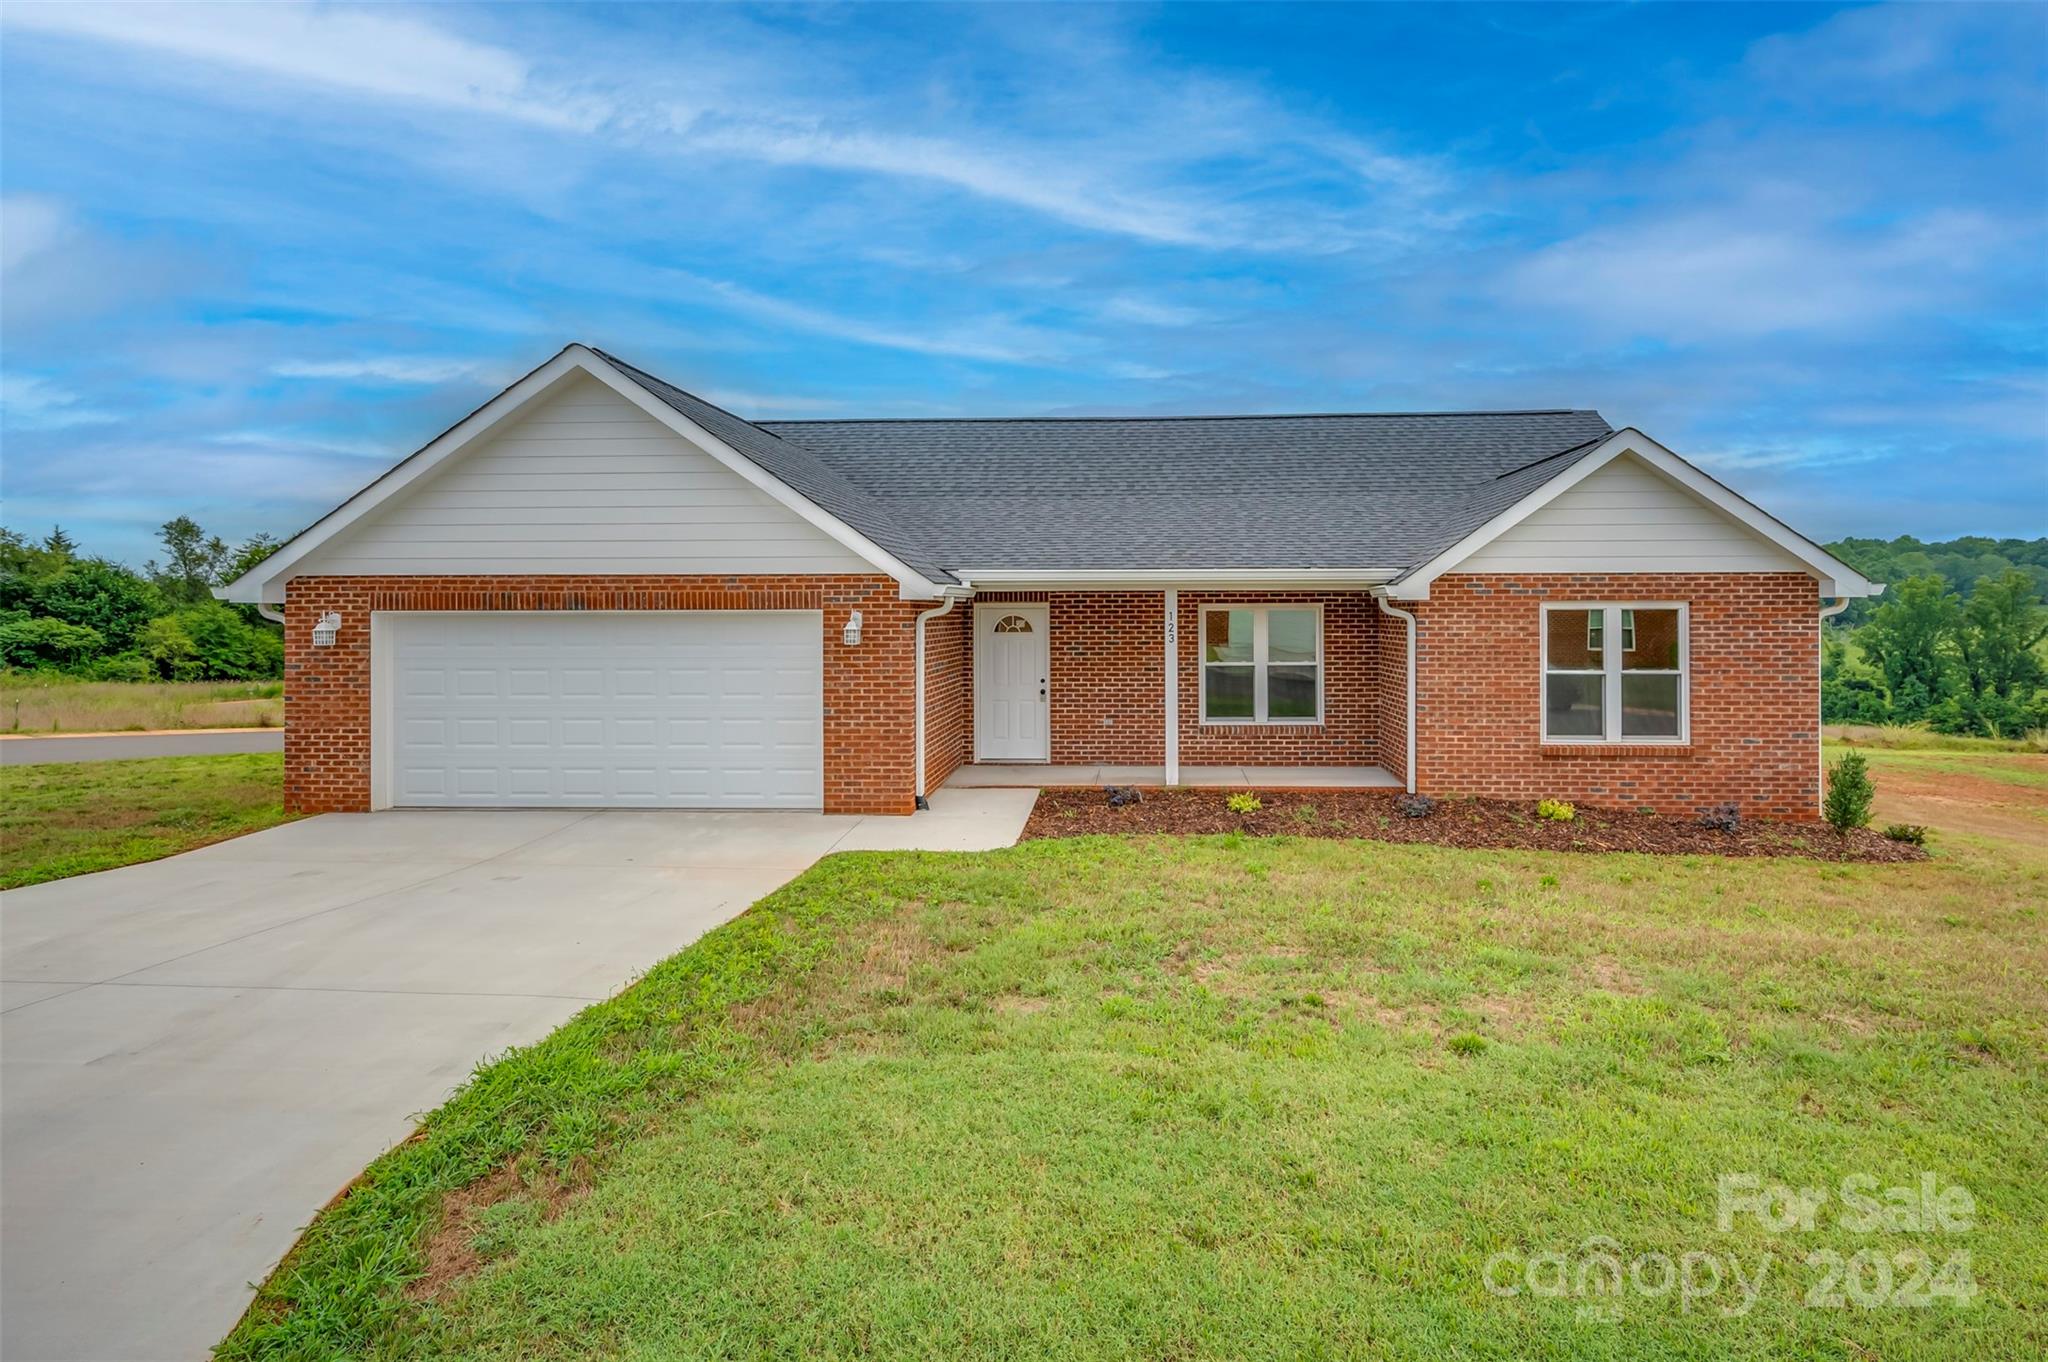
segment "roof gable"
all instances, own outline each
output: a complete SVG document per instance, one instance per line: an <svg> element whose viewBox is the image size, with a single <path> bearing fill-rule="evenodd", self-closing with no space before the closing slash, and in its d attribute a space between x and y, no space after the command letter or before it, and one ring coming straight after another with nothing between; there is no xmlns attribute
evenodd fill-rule
<svg viewBox="0 0 2048 1362"><path fill-rule="evenodd" d="M1432 580L1451 571L1533 571L1531 555L1542 557L1552 551L1532 546L1556 544L1556 562L1570 562L1574 571L1807 571L1816 577L1824 597L1872 596L1883 588L1641 432L1628 427L1574 456L1539 482L1494 496L1487 519L1398 577L1387 593L1395 599L1426 600ZM1583 507L1610 493L1617 497L1635 497L1640 506L1617 505L1571 548L1571 533L1561 516L1546 511L1575 497ZM1686 541L1645 528L1640 538L1625 538L1632 519L1654 506L1669 512L1680 506L1697 507L1709 517L1692 518ZM1618 478L1639 467L1664 494L1660 499L1641 485L1624 492ZM1534 468L1501 479L1505 485L1525 481Z"/></svg>
<svg viewBox="0 0 2048 1362"><path fill-rule="evenodd" d="M571 344L281 546L273 555L216 593L227 600L275 604L283 600L283 582L297 574L318 550L409 488L430 477L515 416L565 377L581 370L695 446L750 485L776 501L880 571L897 578L908 596L937 596L941 585L906 563L754 459L750 459L676 403L650 392L641 379L627 375L611 359L585 346ZM697 415L717 414L712 420L730 433L746 423L702 402ZM804 459L800 456L781 460L783 472L800 471ZM821 469L819 479L830 488L830 473Z"/></svg>

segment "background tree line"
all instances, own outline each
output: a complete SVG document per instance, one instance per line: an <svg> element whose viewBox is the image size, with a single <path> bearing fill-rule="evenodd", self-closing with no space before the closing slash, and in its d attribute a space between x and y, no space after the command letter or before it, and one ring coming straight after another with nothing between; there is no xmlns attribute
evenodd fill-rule
<svg viewBox="0 0 2048 1362"><path fill-rule="evenodd" d="M2040 603L2048 591L2048 538L2025 540L1969 537L1932 545L1905 536L1891 541L1848 538L1825 547L1871 578L1889 584L1880 598L1856 602L1836 619L1823 640L1823 717L1825 722L1924 724L1940 732L2006 737L2048 727L2048 612Z"/></svg>
<svg viewBox="0 0 2048 1362"><path fill-rule="evenodd" d="M213 599L210 589L235 578L275 550L278 541L261 534L236 547L206 533L189 517L180 516L160 528L164 555L138 572L106 558L86 556L61 526L37 543L12 530L0 529L0 664L10 669L46 671L92 679L130 681L267 679L282 676L282 630L248 606L229 606Z"/></svg>

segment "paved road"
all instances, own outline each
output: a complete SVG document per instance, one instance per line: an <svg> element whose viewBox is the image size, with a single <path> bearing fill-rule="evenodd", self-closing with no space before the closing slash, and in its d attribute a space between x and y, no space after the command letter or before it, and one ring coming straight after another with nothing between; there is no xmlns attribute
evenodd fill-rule
<svg viewBox="0 0 2048 1362"><path fill-rule="evenodd" d="M9 766L48 763L130 759L182 755L214 755L282 751L283 729L272 729L211 731L199 730L187 733L116 734L82 736L10 737L0 741L0 765Z"/></svg>
<svg viewBox="0 0 2048 1362"><path fill-rule="evenodd" d="M315 817L160 861L13 891L0 898L0 1324L0 1355L13 1362L41 1359L199 1359L236 1321L250 1294L317 1209L491 1054L537 1038L836 849L986 849L1015 841L1035 796L1028 790L942 790L916 818L864 818L794 813L424 811Z"/></svg>

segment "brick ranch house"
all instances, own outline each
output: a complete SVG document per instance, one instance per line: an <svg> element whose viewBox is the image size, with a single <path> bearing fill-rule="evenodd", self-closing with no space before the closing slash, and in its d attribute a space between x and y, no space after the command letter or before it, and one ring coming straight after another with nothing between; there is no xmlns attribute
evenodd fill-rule
<svg viewBox="0 0 2048 1362"><path fill-rule="evenodd" d="M1433 793L1567 799L1685 813L1734 801L1746 814L1812 818L1819 799L1818 653L1821 617L1881 588L1651 439L1585 411L1113 419L745 421L599 351L573 344L307 529L220 594L259 606L286 625L286 800L298 812L425 806L779 807L908 814L932 789L1003 765L1081 767L1089 778L1175 784L1211 768L1267 785L1302 767Z"/></svg>

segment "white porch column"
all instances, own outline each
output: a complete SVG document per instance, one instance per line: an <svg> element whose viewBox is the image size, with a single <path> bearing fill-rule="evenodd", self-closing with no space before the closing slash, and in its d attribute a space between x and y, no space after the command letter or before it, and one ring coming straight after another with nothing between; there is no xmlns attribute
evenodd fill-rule
<svg viewBox="0 0 2048 1362"><path fill-rule="evenodd" d="M1167 589L1164 593L1164 617L1163 640L1164 662L1164 697L1165 781L1168 786L1180 785L1180 758L1177 647L1178 625L1178 589Z"/></svg>

